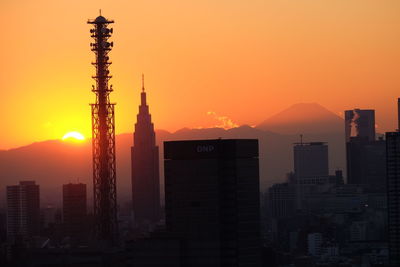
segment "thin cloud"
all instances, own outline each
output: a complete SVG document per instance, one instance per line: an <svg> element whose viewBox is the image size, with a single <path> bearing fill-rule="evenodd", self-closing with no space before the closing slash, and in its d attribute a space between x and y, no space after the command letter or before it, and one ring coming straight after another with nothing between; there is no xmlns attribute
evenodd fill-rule
<svg viewBox="0 0 400 267"><path fill-rule="evenodd" d="M226 116L220 116L213 111L209 111L208 110L207 115L211 116L216 120L218 121L218 124L213 127L219 128L228 129L239 127L239 125Z"/></svg>

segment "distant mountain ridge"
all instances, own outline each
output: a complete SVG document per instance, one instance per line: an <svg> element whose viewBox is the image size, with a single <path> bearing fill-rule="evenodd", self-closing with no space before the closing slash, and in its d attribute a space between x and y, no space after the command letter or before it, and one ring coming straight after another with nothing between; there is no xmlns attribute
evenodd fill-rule
<svg viewBox="0 0 400 267"><path fill-rule="evenodd" d="M343 119L338 116L317 103L297 103L273 116L272 116L256 126L256 128L283 134L299 134L301 133L306 134L310 133L314 134L338 132L343 132L344 123Z"/></svg>
<svg viewBox="0 0 400 267"><path fill-rule="evenodd" d="M62 196L62 184L79 181L88 184L89 206L92 202L92 166L91 145L89 141L83 144L73 144L55 140L49 140L10 150L0 150L0 205L4 206L6 185L16 184L22 180L36 180L41 187L41 200L43 205L50 203L60 204ZM264 190L272 184L283 180L286 173L293 169L292 144L298 141L300 130L308 128L308 121L303 122L307 127L298 126L299 131L292 134L283 134L272 131L280 128L262 129L263 125L271 126L271 124L261 124L255 128L246 125L226 130L220 128L194 129L185 128L172 133L162 130L156 130L157 143L160 148L160 173L163 178L163 141L193 139L240 138L255 138L259 140L260 175L261 190ZM131 200L131 178L130 153L133 142L132 132L116 135L117 179L117 195L121 205ZM335 127L331 128L332 132L327 132L304 134L303 141L327 141L329 146L330 166L331 173L337 168L344 169L345 165L344 132L335 123ZM318 125L323 125L320 120ZM274 115L269 122L273 121Z"/></svg>

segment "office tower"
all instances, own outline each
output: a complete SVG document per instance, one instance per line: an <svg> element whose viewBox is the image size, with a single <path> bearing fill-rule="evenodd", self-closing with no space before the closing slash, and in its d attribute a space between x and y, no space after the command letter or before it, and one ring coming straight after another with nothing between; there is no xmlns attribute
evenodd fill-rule
<svg viewBox="0 0 400 267"><path fill-rule="evenodd" d="M7 198L7 237L10 242L15 242L19 240L25 240L39 234L40 228L40 196L39 185L36 185L34 181L21 181L19 185L7 186L6 190Z"/></svg>
<svg viewBox="0 0 400 267"><path fill-rule="evenodd" d="M365 138L369 141L375 141L375 110L357 109L353 110L345 110L345 134L346 142L350 141L351 137L358 137Z"/></svg>
<svg viewBox="0 0 400 267"><path fill-rule="evenodd" d="M398 98L397 109L398 107L398 126L397 130L400 131L400 98Z"/></svg>
<svg viewBox="0 0 400 267"><path fill-rule="evenodd" d="M350 184L358 184L371 187L375 187L378 190L384 190L386 179L386 150L386 145L384 139L375 140L375 110L364 110L356 109L345 111L346 152L347 172L347 182Z"/></svg>
<svg viewBox="0 0 400 267"><path fill-rule="evenodd" d="M386 155L387 165L387 187L388 227L389 257L391 266L400 266L400 132L388 132L386 135Z"/></svg>
<svg viewBox="0 0 400 267"><path fill-rule="evenodd" d="M54 224L56 220L56 209L53 205L49 204L41 211L42 215L42 224L44 228L47 228Z"/></svg>
<svg viewBox="0 0 400 267"><path fill-rule="evenodd" d="M234 139L220 140L172 141L164 143L165 173L165 195L166 223L167 231L175 233L182 238L183 266L259 266L260 227L258 141L249 139Z"/></svg>
<svg viewBox="0 0 400 267"><path fill-rule="evenodd" d="M323 142L316 142L306 143L300 142L302 143L295 143L293 148L294 156L294 170L296 198L296 208L299 210L303 208L303 202L307 192L311 186L315 185L328 184L329 182L329 173L328 150L328 146Z"/></svg>
<svg viewBox="0 0 400 267"><path fill-rule="evenodd" d="M79 183L75 184L70 183L63 185L63 216L64 234L76 240L82 238L87 230L87 203L86 184Z"/></svg>
<svg viewBox="0 0 400 267"><path fill-rule="evenodd" d="M92 89L96 96L95 104L91 104L92 112L92 143L94 203L94 217L95 223L94 228L96 239L106 244L111 246L115 245L118 241L117 208L116 185L115 125L114 114L114 104L110 102L110 94L113 90L111 85L108 83L111 76L108 68L111 63L108 55L113 46L113 42L108 42L114 29L107 27L115 21L108 20L102 16L99 16L94 20L87 21L94 27L89 31L95 42L90 44L91 48L95 55L95 60L92 64L95 66L96 72L93 78L96 84Z"/></svg>
<svg viewBox="0 0 400 267"><path fill-rule="evenodd" d="M269 188L268 192L269 204L269 212L272 217L275 218L289 217L294 214L295 208L296 193L295 188L292 184L286 183L282 183L280 184L275 184Z"/></svg>
<svg viewBox="0 0 400 267"><path fill-rule="evenodd" d="M159 150L156 144L154 128L149 111L149 107L146 102L146 94L142 76L142 82L141 103L139 107L139 112L137 116L137 123L135 124L134 141L134 145L131 150L132 184L132 194L134 217L135 223L137 226L142 225L150 225L158 222L160 218L160 193L159 170Z"/></svg>
<svg viewBox="0 0 400 267"><path fill-rule="evenodd" d="M328 146L322 142L317 142L305 143L294 143L294 171L295 177L298 183L305 184L316 184L326 182L329 176L328 150Z"/></svg>
<svg viewBox="0 0 400 267"><path fill-rule="evenodd" d="M380 188L384 190L386 182L386 144L384 140L368 141L363 138L354 137L346 145L346 153L348 184L358 184L370 187Z"/></svg>

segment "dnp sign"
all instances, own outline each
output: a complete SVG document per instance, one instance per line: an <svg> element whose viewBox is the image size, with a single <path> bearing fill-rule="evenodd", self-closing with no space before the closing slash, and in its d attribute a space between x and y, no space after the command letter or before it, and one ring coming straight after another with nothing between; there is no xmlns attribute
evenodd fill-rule
<svg viewBox="0 0 400 267"><path fill-rule="evenodd" d="M212 145L198 145L196 149L198 153L203 153L212 152L214 150L214 146Z"/></svg>

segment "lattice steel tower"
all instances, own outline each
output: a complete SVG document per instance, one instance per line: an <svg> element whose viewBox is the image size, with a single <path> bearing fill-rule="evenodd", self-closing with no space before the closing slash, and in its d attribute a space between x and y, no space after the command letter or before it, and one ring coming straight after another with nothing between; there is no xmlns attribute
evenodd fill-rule
<svg viewBox="0 0 400 267"><path fill-rule="evenodd" d="M91 50L95 53L96 59L92 64L96 67L96 75L92 78L97 82L92 90L96 95L96 102L91 104L92 114L92 139L94 198L95 234L97 240L104 241L110 245L116 245L118 238L117 213L116 184L115 135L114 104L110 103L109 95L112 91L112 85L108 86L108 82L111 77L108 68L111 63L108 55L114 43L108 41L114 29L107 27L115 21L109 20L100 15L94 20L89 20L87 24L92 24L93 28L90 30L91 36L95 41L90 44Z"/></svg>

